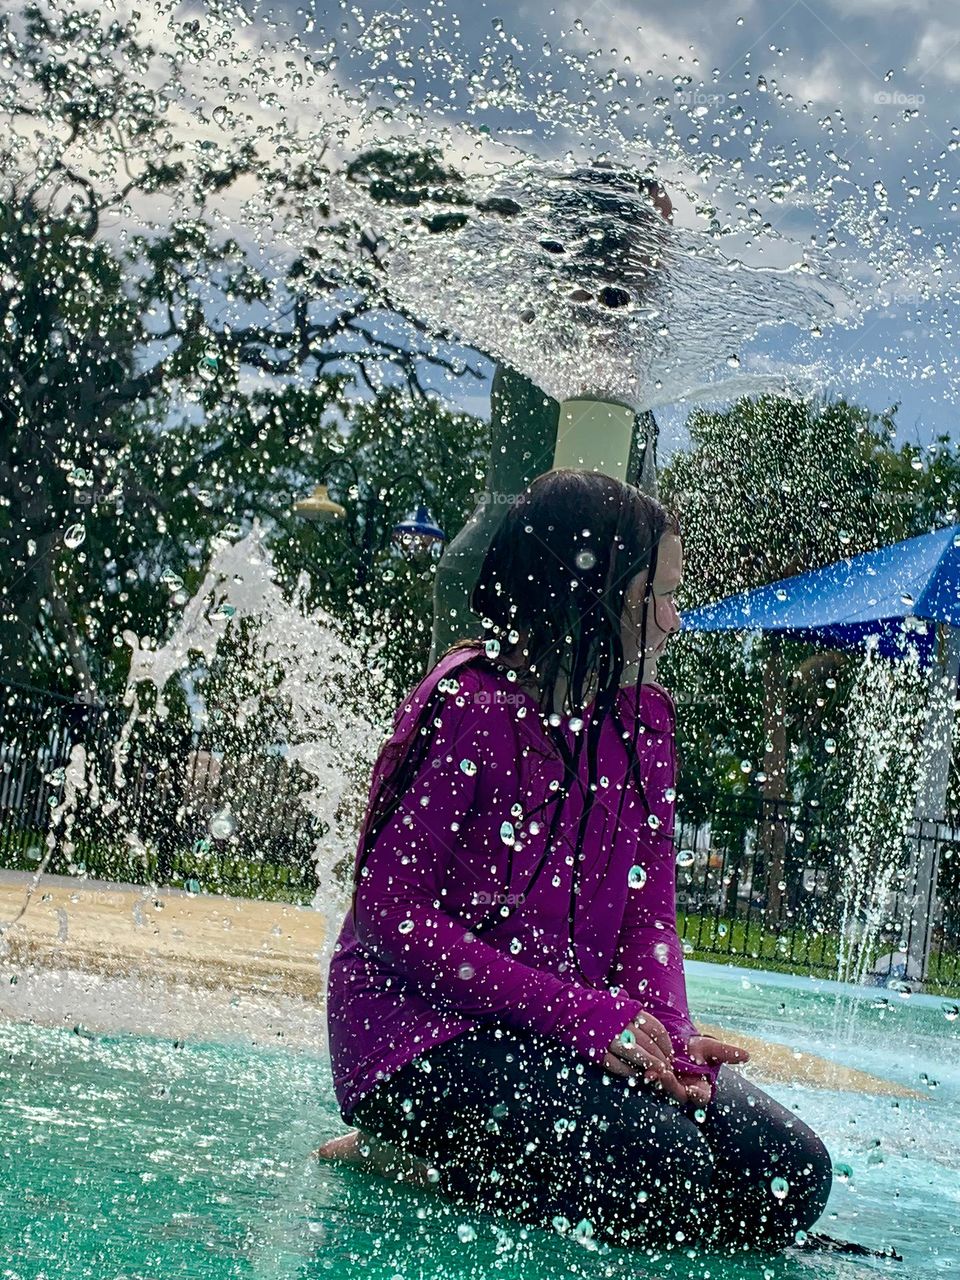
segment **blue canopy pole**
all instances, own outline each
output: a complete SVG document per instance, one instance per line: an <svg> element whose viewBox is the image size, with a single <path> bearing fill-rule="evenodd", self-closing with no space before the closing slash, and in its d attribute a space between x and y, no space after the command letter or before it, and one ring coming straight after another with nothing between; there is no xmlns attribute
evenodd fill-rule
<svg viewBox="0 0 960 1280"><path fill-rule="evenodd" d="M907 961L905 973L906 979L926 980L934 931L939 853L938 824L944 823L950 771L958 676L960 672L960 629L941 622L936 629L936 649L930 673L929 699L924 726L914 813L917 835L906 880Z"/></svg>
<svg viewBox="0 0 960 1280"><path fill-rule="evenodd" d="M777 632L769 632L769 652L763 665L764 732L767 746L763 757L762 816L759 834L767 881L765 924L772 930L779 930L783 924L783 898L786 869L787 834L786 811L786 784L788 761L788 748L786 718L786 685L782 636Z"/></svg>

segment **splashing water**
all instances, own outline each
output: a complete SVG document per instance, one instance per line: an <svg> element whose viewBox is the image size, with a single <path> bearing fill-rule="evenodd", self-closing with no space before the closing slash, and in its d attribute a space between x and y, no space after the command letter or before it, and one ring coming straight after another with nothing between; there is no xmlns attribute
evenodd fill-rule
<svg viewBox="0 0 960 1280"><path fill-rule="evenodd" d="M262 666L259 673L247 666L245 676L262 677L253 683L286 708L284 758L300 765L313 782L297 799L327 833L316 847L317 890L313 905L327 913L329 926L341 910L345 891L333 872L337 863L350 854L376 749L388 728L394 697L377 668L377 657L386 640L359 636L348 644L335 620L321 608L305 606L309 584L304 574L291 601L280 591L260 526L256 522L246 537L221 539L203 581L168 640L156 649L141 646L136 636L126 633L132 652L125 702L132 709L114 748L114 782L118 796L123 793L126 749L135 726L146 717L164 720L170 711L166 694L170 681L201 664L212 663L229 628L248 618L256 623L255 662ZM237 723L258 717L261 696L253 695L233 708ZM149 711L141 711L140 686L145 680L154 686L158 699ZM230 813L231 824L218 834L227 837L236 830L236 817ZM120 803L115 797L104 809L108 813ZM331 941L336 931L328 926L324 938Z"/></svg>
<svg viewBox="0 0 960 1280"><path fill-rule="evenodd" d="M849 765L847 805L850 815L841 843L844 858L841 898L843 906L838 957L838 979L862 984L875 953L877 938L893 912L892 894L901 868L908 827L913 817L922 744L924 694L928 685L914 649L902 661L888 661L869 654L853 687L846 713L846 730Z"/></svg>
<svg viewBox="0 0 960 1280"><path fill-rule="evenodd" d="M587 394L621 402L640 410L688 398L720 399L762 392L796 390L796 381L779 374L728 377L700 386L715 370L739 367L739 348L766 324L823 324L853 317L852 299L827 264L807 253L791 268L752 267L721 252L704 234L669 228L637 186L638 174L597 165L576 167L527 158L503 174L469 178L455 185L456 203L423 192L415 213L374 200L359 182L340 176L330 178L330 197L337 214L371 227L377 240L374 256L385 276L384 290L396 307L432 322L437 331L461 340L518 369L555 399L564 400Z"/></svg>

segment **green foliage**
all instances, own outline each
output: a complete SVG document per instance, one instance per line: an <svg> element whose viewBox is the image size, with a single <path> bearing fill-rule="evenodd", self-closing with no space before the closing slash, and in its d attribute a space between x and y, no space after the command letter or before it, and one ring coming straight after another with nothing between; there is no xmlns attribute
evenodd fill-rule
<svg viewBox="0 0 960 1280"><path fill-rule="evenodd" d="M182 67L210 56L223 14L176 24L173 48L153 48L139 12L124 22L43 2L0 18L0 110L7 130L0 145L0 247L2 251L0 363L7 392L0 408L0 674L91 698L115 696L124 683L124 629L161 639L202 574L212 534L260 519L279 540L288 581L307 566L325 600L348 618L399 597L418 637L430 611L427 580L402 568L389 585L389 527L424 499L442 523L457 528L470 506L474 428L430 403L419 378L428 362L456 380L467 364L419 348L416 326L383 312L382 283L362 227L329 219L323 141L276 136L274 151L240 124L227 135L190 137L170 125L186 90ZM389 194L415 188L456 201L460 178L430 154L378 151L356 157L348 174ZM335 464L330 480L350 512L341 529L317 531L291 523L288 508ZM285 221L318 223L331 251L322 254L315 242L269 263L258 240L264 226L281 239ZM223 198L242 178L247 211L245 241L223 234ZM394 455L371 447L378 421L406 432L385 432ZM251 80L267 72L255 59L244 67ZM363 448L346 443L357 417ZM391 467L410 476L390 490ZM423 661L417 645L406 675ZM347 479L351 458L361 479Z"/></svg>
<svg viewBox="0 0 960 1280"><path fill-rule="evenodd" d="M455 204L470 204L469 198L462 190L463 176L442 163L442 157L435 148L402 152L379 147L370 149L355 157L345 168L345 176L350 180L364 185L373 199L379 202L414 208L426 200Z"/></svg>
<svg viewBox="0 0 960 1280"><path fill-rule="evenodd" d="M679 598L680 612L955 522L960 494L960 454L944 436L925 454L911 445L894 448L895 410L879 415L842 400L811 404L767 396L742 400L723 412L695 411L688 420L691 448L675 453L660 478L662 500L680 516L685 549L684 584ZM678 691L679 746L688 801L705 812L719 794L740 793L752 783L737 775L740 758L762 771L765 752L762 671L770 640L762 636L748 658L739 635L685 633L674 642L661 664L665 683ZM799 641L783 642L788 682L784 712L791 744L789 788L796 795L843 786L825 744L841 737L842 715L858 665L856 655L816 649Z"/></svg>
<svg viewBox="0 0 960 1280"><path fill-rule="evenodd" d="M675 456L663 479L664 496L681 518L689 549L686 561L688 595L706 601L794 575L869 549L921 530L913 505L919 488L883 464L895 430L893 413L878 415L842 400L817 404L766 396L742 400L723 412L694 411L687 423L693 448Z"/></svg>

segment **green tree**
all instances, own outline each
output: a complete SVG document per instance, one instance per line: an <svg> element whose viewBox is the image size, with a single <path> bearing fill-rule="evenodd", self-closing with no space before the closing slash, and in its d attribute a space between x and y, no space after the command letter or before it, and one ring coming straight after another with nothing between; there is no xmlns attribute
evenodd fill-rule
<svg viewBox="0 0 960 1280"><path fill-rule="evenodd" d="M145 20L135 12L124 23L45 0L0 17L0 113L6 129L0 148L0 244L2 248L0 360L6 384L0 450L4 502L0 515L0 673L91 696L117 688L121 629L161 635L179 598L202 568L211 531L258 514L258 493L280 491L271 466L291 491L317 477L311 457L294 444L333 406L347 422L358 395L374 402L386 386L397 385L426 400L421 374L427 361L454 379L469 372L465 361L418 345L418 325L390 315L373 248L357 225L332 219L325 197L326 143L315 130L299 136L283 122L268 133L238 114L219 129L216 106L185 123L181 104L190 98L183 70L233 38L227 14L188 19L170 29L171 44L159 49L143 36ZM425 153L411 161L373 152L354 159L350 177L369 184L381 170L388 188L430 180L436 163ZM265 237L314 221L331 247L321 254L314 243L271 262ZM225 201L242 180L246 197L243 241L223 233ZM275 93L275 67L244 51L244 81ZM381 548L372 520L360 513L361 567ZM456 505L456 486L436 480L435 502L447 491ZM443 413L423 407L427 426ZM269 493L262 500L267 513L279 505ZM304 74L288 65L290 84Z"/></svg>
<svg viewBox="0 0 960 1280"><path fill-rule="evenodd" d="M960 455L943 436L925 456L912 445L894 446L896 407L881 415L843 400L807 403L766 396L741 400L723 412L695 411L688 420L690 449L676 452L661 476L662 499L681 516L685 549L685 581L680 611L831 563L954 521L960 494ZM681 742L688 788L706 810L717 790L745 794L764 757L762 684L759 675L769 645L764 637L746 658L740 635L688 634L671 649L663 668L687 705L682 708ZM840 716L858 665L851 654L819 650L799 642L784 643L785 669L791 673L785 718L791 737L791 785L799 795L819 784L831 768L830 740L840 737ZM752 774L738 769L741 758L753 763Z"/></svg>

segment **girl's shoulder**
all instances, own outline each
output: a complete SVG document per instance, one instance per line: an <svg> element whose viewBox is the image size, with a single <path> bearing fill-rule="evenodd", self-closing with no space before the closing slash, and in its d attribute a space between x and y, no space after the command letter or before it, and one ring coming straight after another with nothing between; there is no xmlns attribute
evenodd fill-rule
<svg viewBox="0 0 960 1280"><path fill-rule="evenodd" d="M642 724L647 728L660 732L672 732L676 725L676 705L672 696L664 686L656 682L644 682L641 686L633 685L624 690L627 695L628 704L633 712L638 713Z"/></svg>
<svg viewBox="0 0 960 1280"><path fill-rule="evenodd" d="M474 644L449 649L406 695L397 707L394 717L394 736L422 721L428 702L436 707L445 705L448 701L458 706L464 706L464 699L473 703L475 694L487 687L477 661L482 652Z"/></svg>

